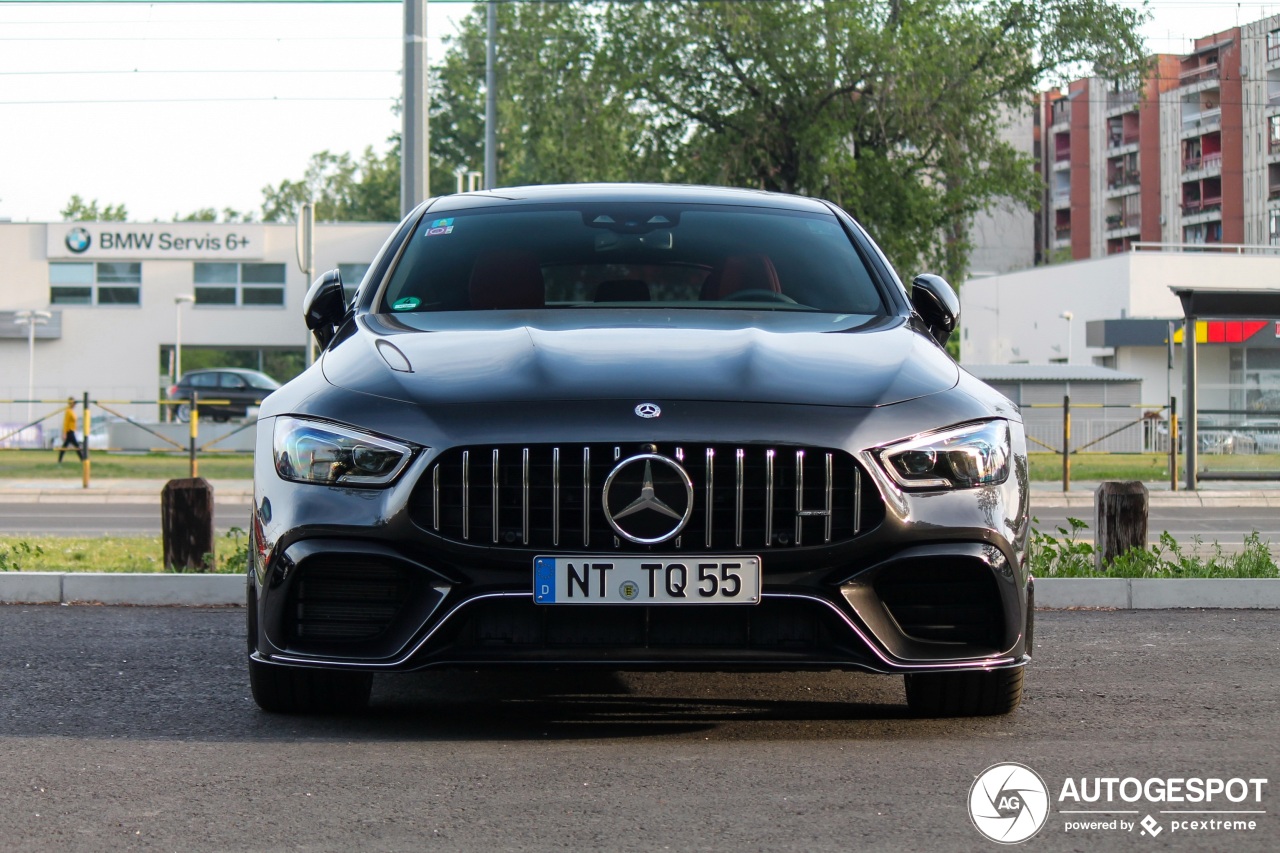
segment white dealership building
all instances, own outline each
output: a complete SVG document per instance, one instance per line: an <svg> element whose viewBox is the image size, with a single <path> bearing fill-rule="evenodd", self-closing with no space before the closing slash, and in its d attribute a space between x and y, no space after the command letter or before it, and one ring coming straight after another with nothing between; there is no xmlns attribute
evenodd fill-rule
<svg viewBox="0 0 1280 853"><path fill-rule="evenodd" d="M1162 405L1171 395L1184 399L1183 308L1173 289L1276 290L1280 285L1280 256L1273 247L1238 247L1238 253L1201 253L1190 246L1128 252L971 280L961 288L962 324L960 348L962 364L1068 364L1106 367L1141 380L1141 404ZM1259 316L1197 319L1198 410L1217 413L1280 410L1280 316ZM1173 327L1173 351L1170 347L1170 323Z"/></svg>
<svg viewBox="0 0 1280 853"><path fill-rule="evenodd" d="M100 222L44 223L0 222L0 400L27 400L29 370L33 365L31 394L42 401L89 395L105 400L155 400L168 381L175 346L263 353L304 350L308 342L301 305L309 284L299 264L294 224L150 223ZM353 288L390 232L391 223L316 224L314 244L315 274L339 267L349 288ZM26 423L27 404L0 403L0 425ZM128 416L155 420L156 405L122 406ZM30 337L25 312L35 312L34 341ZM35 416L46 413L52 406L37 404Z"/></svg>

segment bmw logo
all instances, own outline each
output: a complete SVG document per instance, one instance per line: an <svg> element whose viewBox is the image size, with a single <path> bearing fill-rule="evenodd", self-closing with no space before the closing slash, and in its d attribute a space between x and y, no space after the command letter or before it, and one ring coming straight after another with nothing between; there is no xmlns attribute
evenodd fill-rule
<svg viewBox="0 0 1280 853"><path fill-rule="evenodd" d="M651 403L641 403L635 407L635 414L642 418L650 419L659 417L662 411L657 404Z"/></svg>
<svg viewBox="0 0 1280 853"><path fill-rule="evenodd" d="M92 238L88 231L82 227L76 227L67 232L65 239L65 245L72 253L79 254L84 252L91 246Z"/></svg>

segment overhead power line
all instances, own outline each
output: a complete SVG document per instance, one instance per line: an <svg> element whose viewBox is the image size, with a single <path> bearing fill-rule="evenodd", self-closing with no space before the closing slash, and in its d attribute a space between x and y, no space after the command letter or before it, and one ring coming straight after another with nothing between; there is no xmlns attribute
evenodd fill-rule
<svg viewBox="0 0 1280 853"><path fill-rule="evenodd" d="M0 105L60 105L83 104L147 104L180 103L249 102L384 102L396 100L397 96L343 97L314 97L273 96L269 97L223 97L201 98L152 98L130 99L79 99L57 100L26 100L0 101Z"/></svg>

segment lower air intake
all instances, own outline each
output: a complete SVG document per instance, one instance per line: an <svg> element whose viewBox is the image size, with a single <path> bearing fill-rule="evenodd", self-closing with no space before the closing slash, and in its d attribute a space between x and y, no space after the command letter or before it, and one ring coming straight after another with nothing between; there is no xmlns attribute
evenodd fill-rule
<svg viewBox="0 0 1280 853"><path fill-rule="evenodd" d="M300 576L293 588L293 598L288 612L291 618L290 631L292 638L303 641L363 641L375 639L386 631L408 598L409 584L406 572L401 568L376 559L343 556L314 558L303 563Z"/></svg>

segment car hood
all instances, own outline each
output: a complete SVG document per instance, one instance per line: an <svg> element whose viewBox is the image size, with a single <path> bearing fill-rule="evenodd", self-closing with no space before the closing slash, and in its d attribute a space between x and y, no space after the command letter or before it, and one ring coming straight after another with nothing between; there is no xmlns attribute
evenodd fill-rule
<svg viewBox="0 0 1280 853"><path fill-rule="evenodd" d="M477 321L475 312L466 312L470 322L442 315L364 316L325 354L322 366L327 382L347 389L420 404L540 402L622 399L642 401L692 400L867 407L887 405L947 390L959 382L956 362L900 317L755 315L744 312L699 312L698 318L669 313L618 310L596 317L586 326L579 311L557 322L555 317L498 311Z"/></svg>

